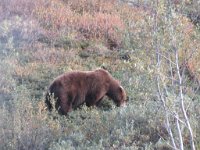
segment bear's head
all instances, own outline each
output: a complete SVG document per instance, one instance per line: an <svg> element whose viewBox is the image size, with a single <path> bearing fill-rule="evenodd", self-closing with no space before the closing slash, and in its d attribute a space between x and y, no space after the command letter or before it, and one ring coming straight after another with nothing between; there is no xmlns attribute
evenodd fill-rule
<svg viewBox="0 0 200 150"><path fill-rule="evenodd" d="M110 92L109 94L108 92L108 95L114 102L118 107L121 106L125 106L126 102L127 102L127 98L126 93L123 87L119 85L119 86L114 87Z"/></svg>
<svg viewBox="0 0 200 150"><path fill-rule="evenodd" d="M116 98L114 99L114 103L115 102L117 106L125 106L126 102L127 102L127 98L126 93L123 87L121 86L119 86L117 90L118 90L116 93Z"/></svg>

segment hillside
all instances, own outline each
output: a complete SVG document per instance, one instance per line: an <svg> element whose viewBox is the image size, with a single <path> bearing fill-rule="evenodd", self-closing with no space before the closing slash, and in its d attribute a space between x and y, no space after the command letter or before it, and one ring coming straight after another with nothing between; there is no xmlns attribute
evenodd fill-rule
<svg viewBox="0 0 200 150"><path fill-rule="evenodd" d="M150 149L160 150L183 149L200 149L200 93L199 86L200 74L199 70L200 42L200 32L198 20L200 9L197 1L188 0L184 2L174 1L140 1L91 0L0 0L0 7L0 129L0 149L4 150L48 149L52 150L63 149L101 149L112 150L131 149L135 150ZM68 116L60 116L57 111L49 112L44 104L45 94L49 85L54 78L63 73L76 70L94 70L98 68L103 68L109 71L114 77L120 81L127 93L129 100L126 108L116 107L106 96L99 108L95 107L88 108L84 105L70 112Z"/></svg>

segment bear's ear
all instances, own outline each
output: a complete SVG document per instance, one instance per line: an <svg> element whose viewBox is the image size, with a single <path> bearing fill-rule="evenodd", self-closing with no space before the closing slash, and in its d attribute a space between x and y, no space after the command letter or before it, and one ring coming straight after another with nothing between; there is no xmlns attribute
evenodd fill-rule
<svg viewBox="0 0 200 150"><path fill-rule="evenodd" d="M124 90L122 86L120 86L119 89L122 94L123 91Z"/></svg>

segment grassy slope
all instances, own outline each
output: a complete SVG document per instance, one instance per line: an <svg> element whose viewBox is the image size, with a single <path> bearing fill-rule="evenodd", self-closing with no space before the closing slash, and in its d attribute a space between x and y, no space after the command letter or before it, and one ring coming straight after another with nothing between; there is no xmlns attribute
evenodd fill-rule
<svg viewBox="0 0 200 150"><path fill-rule="evenodd" d="M163 110L159 101L157 101L154 78L153 45L151 11L110 2L94 0L84 1L62 1L58 0L40 1L10 0L10 5L6 5L7 1L0 2L0 12L8 12L0 18L0 57L1 61L0 70L0 114L0 126L2 129L0 132L0 149L96 149L123 149L154 148L161 149L165 147L171 148L165 144L169 141L164 124ZM106 97L101 108L88 108L84 106L70 113L68 117L59 116L55 113L49 114L45 109L43 96L47 87L53 78L64 72L74 70L92 70L102 66L108 69L112 75L121 81L129 96L129 104L127 108L116 108ZM184 32L180 35L182 42L187 41L187 44L182 44L180 48L186 49L198 46L193 38L196 33L188 20L182 16L178 16L178 21L182 26L178 29ZM199 117L198 100L194 100L189 109L194 110L191 113L192 124L195 132L195 138L199 139L198 123L195 119ZM163 34L166 39L161 42L168 43L168 36L167 32ZM187 134L183 136L187 146ZM163 50L167 49L166 47L163 46Z"/></svg>

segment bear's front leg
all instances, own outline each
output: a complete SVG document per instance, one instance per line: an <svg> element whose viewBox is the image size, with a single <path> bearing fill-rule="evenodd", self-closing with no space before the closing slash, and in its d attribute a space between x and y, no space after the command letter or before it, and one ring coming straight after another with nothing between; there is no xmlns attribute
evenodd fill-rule
<svg viewBox="0 0 200 150"><path fill-rule="evenodd" d="M101 95L97 96L90 96L92 95L86 97L86 106L91 107L89 106L94 106L94 105L98 106L100 102L103 98L104 96Z"/></svg>
<svg viewBox="0 0 200 150"><path fill-rule="evenodd" d="M96 105L98 108L100 104L103 98L103 97L97 101L95 105Z"/></svg>

